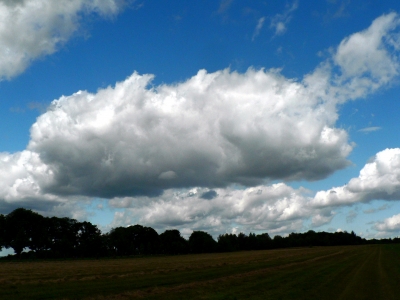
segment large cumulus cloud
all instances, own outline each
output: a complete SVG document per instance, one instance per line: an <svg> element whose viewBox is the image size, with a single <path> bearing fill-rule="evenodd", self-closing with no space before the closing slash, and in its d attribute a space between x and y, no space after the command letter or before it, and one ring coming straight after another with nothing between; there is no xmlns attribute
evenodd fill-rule
<svg viewBox="0 0 400 300"><path fill-rule="evenodd" d="M314 180L323 178L348 164L346 157L352 149L345 131L332 127L337 116L334 109L313 93L312 88L285 78L274 71L250 70L243 74L226 70L210 73L203 70L185 82L174 85L163 85L149 89L151 76L134 74L123 82L93 94L82 92L55 100L48 111L37 119L31 130L31 140L27 149L40 154L42 161L54 172L54 181L43 188L50 192L60 194L82 194L90 196L108 197L130 195L159 195L164 189L200 186L223 187L236 183L247 185L258 185L265 179L301 179Z"/></svg>
<svg viewBox="0 0 400 300"><path fill-rule="evenodd" d="M0 79L10 78L23 72L32 61L37 58L55 52L59 46L66 42L77 29L82 15L94 12L103 16L108 16L116 14L124 4L124 0L16 0L0 0Z"/></svg>

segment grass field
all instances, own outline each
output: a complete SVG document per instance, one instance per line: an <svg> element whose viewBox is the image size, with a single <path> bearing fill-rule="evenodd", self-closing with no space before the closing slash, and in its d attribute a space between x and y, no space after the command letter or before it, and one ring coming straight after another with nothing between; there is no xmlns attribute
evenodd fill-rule
<svg viewBox="0 0 400 300"><path fill-rule="evenodd" d="M0 262L0 299L134 299L138 298L155 299L386 299L400 299L400 245L369 245L367 246L321 247L277 250L178 256L138 257L122 259L80 260L23 262Z"/></svg>

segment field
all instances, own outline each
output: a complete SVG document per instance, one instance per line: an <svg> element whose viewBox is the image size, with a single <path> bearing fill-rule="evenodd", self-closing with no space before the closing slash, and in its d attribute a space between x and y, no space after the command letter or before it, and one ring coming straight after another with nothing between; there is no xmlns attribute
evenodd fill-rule
<svg viewBox="0 0 400 300"><path fill-rule="evenodd" d="M368 245L364 246L322 247L194 255L174 256L140 257L117 259L83 260L16 262L0 262L0 299L185 299L399 299L400 291L400 245Z"/></svg>

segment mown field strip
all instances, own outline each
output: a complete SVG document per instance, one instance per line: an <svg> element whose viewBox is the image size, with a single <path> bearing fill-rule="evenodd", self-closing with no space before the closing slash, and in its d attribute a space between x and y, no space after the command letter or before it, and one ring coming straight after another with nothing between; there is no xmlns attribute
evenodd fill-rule
<svg viewBox="0 0 400 300"><path fill-rule="evenodd" d="M395 296L400 294L400 257L400 245L371 245L367 246L323 247L195 255L147 257L137 257L121 259L52 261L30 262L0 262L0 299L134 299L138 298L159 299L345 299L399 299Z"/></svg>

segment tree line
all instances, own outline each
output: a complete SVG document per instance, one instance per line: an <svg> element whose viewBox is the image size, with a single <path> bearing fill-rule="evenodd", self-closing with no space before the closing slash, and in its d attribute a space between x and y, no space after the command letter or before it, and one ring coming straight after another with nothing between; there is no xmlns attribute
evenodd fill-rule
<svg viewBox="0 0 400 300"><path fill-rule="evenodd" d="M103 234L97 226L86 221L82 222L69 218L46 217L27 209L19 208L6 215L0 215L0 250L4 248L13 248L16 258L62 258L111 257L136 255L204 253L270 249L292 247L317 246L356 245L370 243L400 243L400 238L368 241L358 236L353 232L337 232L333 233L309 231L305 233L292 233L285 237L278 235L271 238L268 233L258 234L251 233L247 235L243 233L235 234L219 234L217 241L208 233L203 231L194 231L186 240L177 229L167 230L159 234L152 228L139 225L113 228L110 232Z"/></svg>

